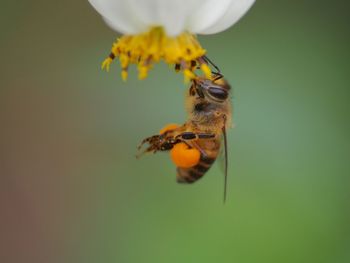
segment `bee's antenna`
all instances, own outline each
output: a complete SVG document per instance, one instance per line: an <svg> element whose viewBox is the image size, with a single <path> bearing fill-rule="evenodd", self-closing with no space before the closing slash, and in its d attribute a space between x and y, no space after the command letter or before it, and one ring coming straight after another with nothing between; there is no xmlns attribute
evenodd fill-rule
<svg viewBox="0 0 350 263"><path fill-rule="evenodd" d="M203 56L203 59L209 64L215 68L217 72L213 74L219 75L218 74L222 75L221 74L221 71L218 66L215 66L217 65L213 63L207 56Z"/></svg>
<svg viewBox="0 0 350 263"><path fill-rule="evenodd" d="M215 76L213 80L214 81L215 81L219 80L223 78L223 75L220 73L215 72L213 73Z"/></svg>
<svg viewBox="0 0 350 263"><path fill-rule="evenodd" d="M214 79L213 80L215 81L220 79L223 78L223 75L222 75L220 70L219 67L214 64L207 56L203 56L203 60L208 64L209 64L213 67L215 68L216 72L212 72L214 76Z"/></svg>

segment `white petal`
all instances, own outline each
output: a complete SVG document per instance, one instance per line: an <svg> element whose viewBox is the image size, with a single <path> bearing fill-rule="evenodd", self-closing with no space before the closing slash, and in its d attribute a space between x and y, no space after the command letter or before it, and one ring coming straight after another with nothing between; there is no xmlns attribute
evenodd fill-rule
<svg viewBox="0 0 350 263"><path fill-rule="evenodd" d="M222 17L223 17L228 8L233 0L203 0L200 5L199 5L194 9L192 14L189 16L187 29L191 32L195 33L200 32L210 27L218 21Z"/></svg>
<svg viewBox="0 0 350 263"><path fill-rule="evenodd" d="M121 33L134 34L141 32L146 30L146 26L138 20L136 15L132 13L133 10L129 7L128 1L122 0L88 0L93 7L100 13L108 25L115 30Z"/></svg>
<svg viewBox="0 0 350 263"><path fill-rule="evenodd" d="M225 30L231 26L239 20L249 9L253 4L256 0L231 0L231 4L228 8L227 10L221 18L216 21L213 25L209 27L197 32L197 33L202 34L212 34L220 32Z"/></svg>
<svg viewBox="0 0 350 263"><path fill-rule="evenodd" d="M155 26L163 26L167 34L171 36L177 35L184 31L187 20L192 14L195 9L200 5L203 0L128 0L133 11L133 15L137 16L142 22L144 24L148 25L148 27Z"/></svg>

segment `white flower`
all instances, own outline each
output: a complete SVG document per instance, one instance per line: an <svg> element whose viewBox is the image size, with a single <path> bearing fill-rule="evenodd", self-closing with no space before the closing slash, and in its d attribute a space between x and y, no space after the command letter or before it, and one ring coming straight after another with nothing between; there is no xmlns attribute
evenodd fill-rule
<svg viewBox="0 0 350 263"><path fill-rule="evenodd" d="M186 31L198 34L213 34L227 29L240 19L249 9L255 0L88 0L92 5L102 16L111 27L117 31L124 34L136 34L147 31L151 26L163 26L166 32L170 36L174 36Z"/></svg>
<svg viewBox="0 0 350 263"><path fill-rule="evenodd" d="M111 56L102 65L108 69L110 64L114 57L119 56L122 65L125 79L127 67L131 62L139 65L140 77L145 77L150 66L155 62L162 59L171 64L181 65L181 69L192 71L189 64L192 60L201 64L199 58L205 55L205 50L201 48L193 34L212 34L220 32L228 28L238 21L248 10L256 0L88 0L91 4L101 15L108 25L117 31L129 37L127 43L120 43L123 37L113 46ZM180 54L173 48L169 50L163 45L164 39L167 46L174 46L173 39L178 45L181 37L189 46L182 46ZM140 49L152 49L153 45L146 45L150 40L155 42L159 49L143 54L130 49L130 45L134 45L133 48ZM189 48L195 54L188 55L181 53ZM143 39L138 38L138 43L130 39L131 35L132 37L143 36ZM123 58L123 52L128 52L129 55ZM140 56L143 64L139 64ZM126 50L121 51L121 48Z"/></svg>

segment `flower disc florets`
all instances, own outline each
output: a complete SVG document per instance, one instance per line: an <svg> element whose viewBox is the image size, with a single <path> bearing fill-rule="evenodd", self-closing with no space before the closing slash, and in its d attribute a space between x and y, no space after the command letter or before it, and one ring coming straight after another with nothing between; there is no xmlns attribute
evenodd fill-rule
<svg viewBox="0 0 350 263"><path fill-rule="evenodd" d="M209 68L202 58L206 52L201 46L197 40L196 36L187 32L181 33L180 35L172 37L167 36L162 27L154 27L146 33L135 35L125 35L120 38L114 43L109 57L103 62L102 67L108 71L111 63L115 57L119 59L122 69L122 78L126 80L128 73L128 68L130 64L136 64L138 68L139 79L144 79L154 64L162 60L169 65L174 65L175 68L184 72L185 77L190 79L195 77L194 71L198 66L202 69L205 75L209 77L211 76L211 72Z"/></svg>

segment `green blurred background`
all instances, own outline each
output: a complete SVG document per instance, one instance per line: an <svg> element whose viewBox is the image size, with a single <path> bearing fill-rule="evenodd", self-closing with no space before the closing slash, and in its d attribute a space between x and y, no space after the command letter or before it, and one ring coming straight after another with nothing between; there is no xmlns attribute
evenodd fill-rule
<svg viewBox="0 0 350 263"><path fill-rule="evenodd" d="M349 4L345 1L258 1L248 14L234 27L220 34L200 37L200 41L234 87L234 120L236 127L229 131L229 191L226 205L222 204L223 176L216 164L200 182L190 186L175 184L175 169L166 154L151 155L135 160L136 147L143 137L156 133L164 124L184 122L183 95L186 89L181 75L177 75L164 64L157 65L146 80L138 81L134 68L126 84L121 81L118 64L113 64L110 74L100 70L100 65L117 34L108 28L87 1L43 1L6 1L1 1L0 18L0 75L0 262L14 262L237 262L241 263L260 262L350 262L350 187L349 60Z"/></svg>

